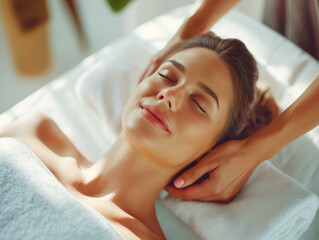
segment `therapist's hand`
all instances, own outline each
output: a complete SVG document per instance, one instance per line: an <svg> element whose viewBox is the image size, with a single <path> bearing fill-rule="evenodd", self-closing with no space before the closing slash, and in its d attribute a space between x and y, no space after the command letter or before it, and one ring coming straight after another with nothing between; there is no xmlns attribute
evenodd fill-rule
<svg viewBox="0 0 319 240"><path fill-rule="evenodd" d="M240 191L257 166L260 161L255 161L258 157L263 158L260 148L256 149L251 145L247 139L243 140L233 140L222 144L211 151L193 167L182 174L174 182L174 186L168 185L165 189L172 195L188 200L207 201L211 201L227 203L231 201ZM192 184L205 174L209 174L209 178L199 184ZM178 183L184 183L179 186Z"/></svg>
<svg viewBox="0 0 319 240"><path fill-rule="evenodd" d="M158 68L166 57L172 52L176 45L182 42L182 41L178 36L174 36L167 44L165 47L152 57L148 65L141 76L140 77L138 83L139 83L144 79L153 74Z"/></svg>

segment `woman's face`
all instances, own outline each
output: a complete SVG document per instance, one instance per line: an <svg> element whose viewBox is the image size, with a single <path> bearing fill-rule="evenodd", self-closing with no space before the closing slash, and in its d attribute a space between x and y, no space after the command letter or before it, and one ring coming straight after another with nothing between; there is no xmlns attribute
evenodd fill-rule
<svg viewBox="0 0 319 240"><path fill-rule="evenodd" d="M196 47L178 52L161 65L155 73L142 81L137 87L126 105L122 115L122 124L125 135L147 154L155 160L167 165L176 166L185 166L202 155L215 145L227 121L233 101L234 92L231 75L227 66L216 53L208 49Z"/></svg>

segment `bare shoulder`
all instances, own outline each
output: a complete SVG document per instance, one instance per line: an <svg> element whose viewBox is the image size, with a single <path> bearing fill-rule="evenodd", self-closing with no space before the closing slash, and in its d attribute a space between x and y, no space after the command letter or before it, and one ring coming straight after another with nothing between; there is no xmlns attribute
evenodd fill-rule
<svg viewBox="0 0 319 240"><path fill-rule="evenodd" d="M62 132L54 122L51 118L44 114L40 113L32 113L23 116L19 118L11 124L6 128L5 128L0 137L10 137L15 138L19 140L25 144L38 156L37 152L41 152L46 151L45 148L49 148L46 150L51 150L55 154L60 155L62 148L65 148L68 140L66 136L64 136Z"/></svg>
<svg viewBox="0 0 319 240"><path fill-rule="evenodd" d="M62 131L54 121L48 116L42 113L32 113L22 117L18 119L7 127L0 135L0 137L12 137L18 139L24 143L34 151L36 155L42 148L41 152L45 151L48 152L50 151L50 155L54 154L60 157L72 157L78 161L79 165L87 166L91 164L91 162L84 158L84 157L73 144L70 140Z"/></svg>
<svg viewBox="0 0 319 240"><path fill-rule="evenodd" d="M31 113L19 118L3 130L3 131L0 135L0 137L10 137L19 138L27 136L31 134L35 134L35 131L37 127L41 122L46 121L53 121L49 117L41 113Z"/></svg>

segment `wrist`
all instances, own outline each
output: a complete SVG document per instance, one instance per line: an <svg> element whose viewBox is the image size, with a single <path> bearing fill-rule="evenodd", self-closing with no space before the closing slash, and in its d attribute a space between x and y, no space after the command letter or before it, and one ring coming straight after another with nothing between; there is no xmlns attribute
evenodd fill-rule
<svg viewBox="0 0 319 240"><path fill-rule="evenodd" d="M249 147L249 149L252 149L252 152L256 152L257 157L255 158L258 164L273 157L280 151L281 147L278 147L281 145L276 142L276 137L269 133L266 128L265 128L261 130L252 135L247 138L247 144Z"/></svg>
<svg viewBox="0 0 319 240"><path fill-rule="evenodd" d="M204 20L200 19L197 18L199 17L194 16L190 16L183 24L178 32L178 36L181 41L184 41L193 38L209 30L209 28L207 29L206 25Z"/></svg>

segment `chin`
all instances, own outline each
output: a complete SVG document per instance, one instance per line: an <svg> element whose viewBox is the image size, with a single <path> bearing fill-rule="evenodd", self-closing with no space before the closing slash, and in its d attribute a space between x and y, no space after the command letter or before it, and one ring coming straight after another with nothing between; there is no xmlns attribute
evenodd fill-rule
<svg viewBox="0 0 319 240"><path fill-rule="evenodd" d="M135 144L139 144L144 145L144 142L153 141L155 141L155 136L154 131L152 131L144 120L140 115L139 111L131 111L126 114L122 116L122 126L123 132L132 142L133 140Z"/></svg>
<svg viewBox="0 0 319 240"><path fill-rule="evenodd" d="M152 161L162 166L169 167L179 167L180 169L181 164L185 166L185 161L180 159L181 157L179 153L174 152L174 148L172 148L172 144L169 144L168 141L163 142L154 136L154 132L148 131L147 130L141 131L135 128L131 128L127 126L124 126L123 132L126 137L130 142L133 145L145 156L146 156Z"/></svg>
<svg viewBox="0 0 319 240"><path fill-rule="evenodd" d="M123 127L123 133L130 143L136 147L142 154L147 156L149 158L158 162L163 162L167 161L168 157L162 156L164 146L163 148L158 140L158 134L154 133L154 129L148 128L150 127L144 124L134 124L126 122L126 123Z"/></svg>
<svg viewBox="0 0 319 240"><path fill-rule="evenodd" d="M136 109L124 112L123 111L122 120L122 132L127 139L135 146L142 151L149 157L165 165L175 166L180 164L182 162L176 159L180 157L180 153L174 153L174 150L171 137L161 130L157 128L153 125L146 119L142 116L139 109Z"/></svg>
<svg viewBox="0 0 319 240"><path fill-rule="evenodd" d="M158 141L164 140L162 135L160 131L149 122L141 113L140 107L136 105L137 106L130 106L123 111L122 118L121 120L123 132L124 132L126 136L140 144L149 144L153 143L158 145L159 143Z"/></svg>

